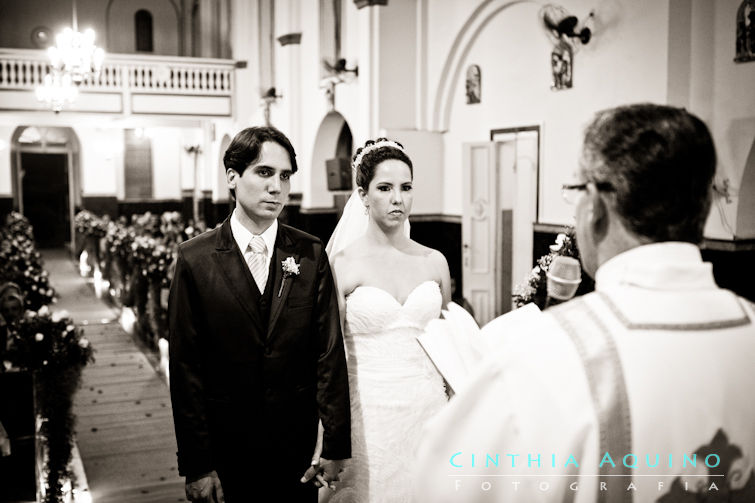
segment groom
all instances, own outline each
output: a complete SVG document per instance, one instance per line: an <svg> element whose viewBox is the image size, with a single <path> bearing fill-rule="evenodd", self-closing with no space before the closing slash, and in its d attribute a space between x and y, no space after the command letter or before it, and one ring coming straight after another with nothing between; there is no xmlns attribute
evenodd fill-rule
<svg viewBox="0 0 755 503"><path fill-rule="evenodd" d="M326 253L321 240L276 221L290 192L290 178L297 170L294 148L284 134L272 127L252 127L237 133L224 155L227 183L236 201L235 211L217 228L180 245L169 299L170 349L170 384L178 451L179 473L185 476L187 498L194 502L317 501L317 489L312 482L301 482L303 475L327 483L337 478L342 460L350 457L350 411L348 382L336 293ZM312 462L320 419L324 429L321 461Z"/></svg>

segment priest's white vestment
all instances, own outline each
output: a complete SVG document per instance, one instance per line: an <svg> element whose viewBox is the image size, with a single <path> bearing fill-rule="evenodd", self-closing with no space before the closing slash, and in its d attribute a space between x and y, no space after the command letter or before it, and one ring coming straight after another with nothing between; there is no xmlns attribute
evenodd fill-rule
<svg viewBox="0 0 755 503"><path fill-rule="evenodd" d="M536 335L502 333L498 352L488 358L469 386L427 425L420 453L415 498L419 502L499 502L684 501L681 492L735 491L747 501L755 501L755 317L751 303L715 285L711 264L703 262L696 245L671 242L645 245L617 255L602 265L596 275L596 291L546 311Z"/></svg>

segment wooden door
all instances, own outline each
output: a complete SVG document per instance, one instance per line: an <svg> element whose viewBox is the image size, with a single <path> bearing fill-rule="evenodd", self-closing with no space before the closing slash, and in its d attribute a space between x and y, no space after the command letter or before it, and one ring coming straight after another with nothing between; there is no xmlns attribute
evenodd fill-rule
<svg viewBox="0 0 755 503"><path fill-rule="evenodd" d="M31 153L23 152L20 156L21 161L23 214L28 218L33 228L35 240L39 248L50 248L63 247L71 234L69 196L68 155L55 153Z"/></svg>
<svg viewBox="0 0 755 503"><path fill-rule="evenodd" d="M532 268L533 242L533 225L537 219L537 195L538 185L537 172L539 152L539 131L530 130L496 135L495 140L497 155L500 206L499 245L504 253L499 253L502 283L499 289L501 293L500 312L505 313L511 309L511 295L516 287L524 282Z"/></svg>
<svg viewBox="0 0 755 503"><path fill-rule="evenodd" d="M463 204L462 227L462 256L463 294L473 307L477 322L481 325L493 319L496 314L496 233L497 219L496 214L498 206L497 195L496 153L493 142L469 143L463 145Z"/></svg>

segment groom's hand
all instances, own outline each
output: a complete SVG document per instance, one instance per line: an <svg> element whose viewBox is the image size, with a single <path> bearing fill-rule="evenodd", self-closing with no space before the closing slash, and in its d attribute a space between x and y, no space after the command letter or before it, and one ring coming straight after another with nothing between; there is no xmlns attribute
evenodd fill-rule
<svg viewBox="0 0 755 503"><path fill-rule="evenodd" d="M225 503L223 492L220 481L215 471L193 478L187 478L185 488L186 496L189 501L196 503Z"/></svg>
<svg viewBox="0 0 755 503"><path fill-rule="evenodd" d="M339 481L339 475L343 470L345 460L328 460L324 458L320 458L319 463L315 463L306 470L300 481L305 483L315 478L314 483L317 487L321 487L325 486L331 489L335 490L335 482Z"/></svg>

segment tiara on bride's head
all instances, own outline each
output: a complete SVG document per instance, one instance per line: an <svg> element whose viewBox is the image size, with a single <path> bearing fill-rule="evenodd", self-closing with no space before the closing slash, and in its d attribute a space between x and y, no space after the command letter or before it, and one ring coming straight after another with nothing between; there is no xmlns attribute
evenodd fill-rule
<svg viewBox="0 0 755 503"><path fill-rule="evenodd" d="M362 161L363 157L367 154L380 148L387 147L395 148L403 152L404 152L404 148L398 143L394 141L386 139L377 141L363 148L357 155L353 163L353 169L357 170Z"/></svg>

